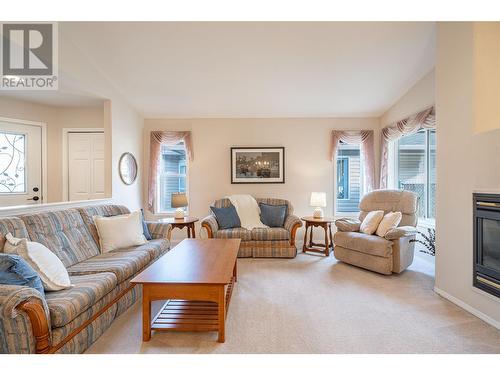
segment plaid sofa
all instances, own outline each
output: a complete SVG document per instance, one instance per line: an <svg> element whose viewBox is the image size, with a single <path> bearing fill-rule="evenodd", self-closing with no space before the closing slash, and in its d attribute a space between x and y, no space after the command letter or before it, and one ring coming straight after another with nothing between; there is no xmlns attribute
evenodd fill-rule
<svg viewBox="0 0 500 375"><path fill-rule="evenodd" d="M138 286L132 287L129 282L135 275L170 249L170 242L166 239L170 225L158 223L147 223L153 239L142 245L101 254L96 227L92 219L93 215L110 216L123 214L131 212L125 207L117 205L101 205L53 211L0 219L0 251L4 251L5 235L10 232L15 236L42 243L57 255L67 269L73 286L69 289L53 292L46 292L44 297L33 288L0 284L0 353L83 353L110 326L112 322L139 298L141 291Z"/></svg>
<svg viewBox="0 0 500 375"><path fill-rule="evenodd" d="M287 214L284 224L282 228L255 228L251 231L244 228L236 228L220 230L215 216L212 214L204 218L201 223L202 227L206 229L209 238L239 238L241 241L238 257L261 257L292 258L296 256L297 250L295 243L295 237L297 229L302 226L302 222L297 216L293 215L293 207L288 200L272 198L256 198L257 202L272 205L287 205ZM214 202L213 207L227 207L231 205L230 199L224 198Z"/></svg>

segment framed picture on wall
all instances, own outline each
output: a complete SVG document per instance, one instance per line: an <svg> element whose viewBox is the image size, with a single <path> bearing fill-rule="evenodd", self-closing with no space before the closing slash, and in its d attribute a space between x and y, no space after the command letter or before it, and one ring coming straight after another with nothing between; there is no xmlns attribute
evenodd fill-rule
<svg viewBox="0 0 500 375"><path fill-rule="evenodd" d="M285 157L285 152L284 147L231 147L231 184L238 184L261 183L285 183L285 168L284 163Z"/></svg>

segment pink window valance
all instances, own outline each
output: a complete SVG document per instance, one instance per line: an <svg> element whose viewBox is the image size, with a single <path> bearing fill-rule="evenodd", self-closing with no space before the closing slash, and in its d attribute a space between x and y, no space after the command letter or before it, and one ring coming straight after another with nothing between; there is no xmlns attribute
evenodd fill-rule
<svg viewBox="0 0 500 375"><path fill-rule="evenodd" d="M404 136L410 135L415 133L422 129L436 129L435 107L431 107L382 129L381 142L381 157L380 180L380 188L385 190L388 186L388 170L389 148L389 142L397 140Z"/></svg>
<svg viewBox="0 0 500 375"><path fill-rule="evenodd" d="M374 130L358 130L354 131L344 130L333 130L331 134L330 155L330 159L336 163L338 146L340 141L349 144L360 144L361 160L363 164L365 176L363 180L364 184L363 189L364 193L371 191L375 188L375 163L374 140Z"/></svg>
<svg viewBox="0 0 500 375"><path fill-rule="evenodd" d="M191 134L191 131L152 131L150 134L150 157L149 164L148 187L148 210L154 213L156 210L155 204L157 181L159 167L160 163L161 149L161 145L175 145L182 141L184 142L189 161L193 161L194 157Z"/></svg>

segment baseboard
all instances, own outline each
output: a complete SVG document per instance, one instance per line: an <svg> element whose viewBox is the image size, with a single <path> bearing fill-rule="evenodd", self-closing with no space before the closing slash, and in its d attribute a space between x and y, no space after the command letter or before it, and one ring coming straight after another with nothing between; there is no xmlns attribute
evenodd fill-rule
<svg viewBox="0 0 500 375"><path fill-rule="evenodd" d="M483 313L469 305L461 300L442 290L434 286L434 291L441 296L446 299L465 310L482 320L496 328L500 330L500 322Z"/></svg>

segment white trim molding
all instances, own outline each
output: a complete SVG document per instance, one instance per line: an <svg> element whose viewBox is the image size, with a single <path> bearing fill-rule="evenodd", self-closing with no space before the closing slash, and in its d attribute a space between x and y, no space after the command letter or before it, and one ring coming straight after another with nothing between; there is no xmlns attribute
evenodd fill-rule
<svg viewBox="0 0 500 375"><path fill-rule="evenodd" d="M31 205L27 205L7 207L0 207L0 217L5 217L16 216L26 214L31 214L49 211L62 209L66 209L78 207L82 207L91 205L106 204L113 204L113 200L110 198L106 199L100 199L79 201L63 202L52 203Z"/></svg>
<svg viewBox="0 0 500 375"><path fill-rule="evenodd" d="M32 121L30 120L18 119L0 116L0 121L2 121L19 124L26 125L36 126L41 128L41 179L42 192L41 197L41 203L43 203L47 200L48 190L48 181L47 148L47 124L44 122Z"/></svg>
<svg viewBox="0 0 500 375"><path fill-rule="evenodd" d="M68 162L68 137L69 133L105 133L103 128L63 128L62 131L62 200L67 203L69 200Z"/></svg>
<svg viewBox="0 0 500 375"><path fill-rule="evenodd" d="M500 330L500 322L485 314L469 305L463 301L444 291L434 286L434 291L439 295L465 310L487 323Z"/></svg>

